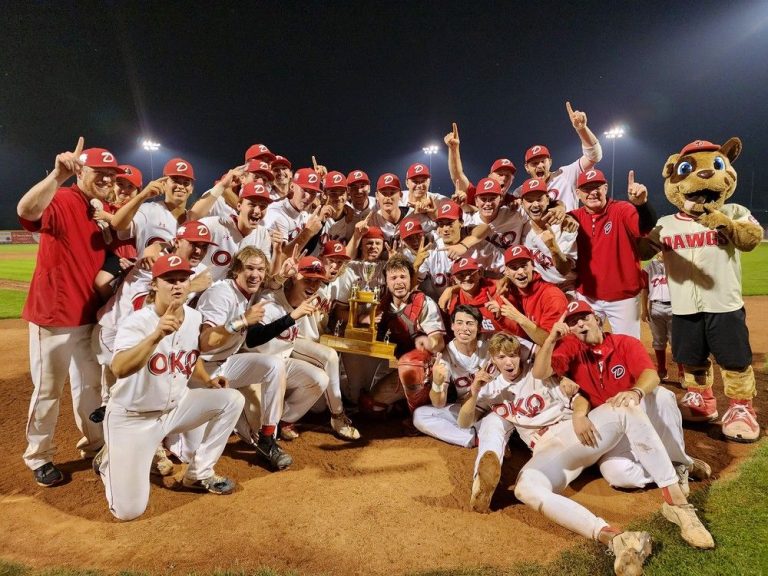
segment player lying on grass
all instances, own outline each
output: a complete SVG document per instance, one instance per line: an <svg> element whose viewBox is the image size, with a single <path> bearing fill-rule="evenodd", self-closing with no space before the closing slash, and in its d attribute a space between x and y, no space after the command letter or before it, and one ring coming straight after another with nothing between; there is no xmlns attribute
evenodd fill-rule
<svg viewBox="0 0 768 576"><path fill-rule="evenodd" d="M689 504L678 482L678 476L656 432L642 409L630 400L634 393L623 393L587 414L588 405L581 396L575 396L571 410L571 401L554 379L537 379L520 358L520 344L514 336L502 333L493 336L489 344L489 353L498 373L495 378L485 371L478 372L471 386L471 398L463 405L459 415L459 425L467 427L474 424L478 416L486 413L479 430L479 446L470 505L476 511L487 512L492 495L500 478L503 449L514 428L533 451L532 457L519 473L515 489L516 497L554 522L585 537L594 539L606 545L616 556L616 574L641 574L643 560L652 551L648 533L627 533L596 516L581 505L561 494L569 484L626 436L632 445L645 447L637 451L644 467L663 491L662 514L680 527L683 539L695 548L714 548L712 537L697 517L693 506Z"/></svg>

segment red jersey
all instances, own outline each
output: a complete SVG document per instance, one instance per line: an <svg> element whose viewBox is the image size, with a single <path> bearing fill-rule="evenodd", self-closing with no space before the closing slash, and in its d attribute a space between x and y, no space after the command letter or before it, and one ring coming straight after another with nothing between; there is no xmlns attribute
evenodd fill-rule
<svg viewBox="0 0 768 576"><path fill-rule="evenodd" d="M137 257L137 251L135 245L135 238L130 238L122 240L118 238L118 234L112 229L112 242L108 245L108 250L121 258L136 259ZM115 214L121 206L113 204L104 204L104 211Z"/></svg>
<svg viewBox="0 0 768 576"><path fill-rule="evenodd" d="M636 242L641 235L637 210L630 202L610 200L601 214L592 214L583 206L569 213L579 222L577 241L578 258L575 266L578 274L576 290L591 298L608 301L617 301L636 296L642 289L641 267Z"/></svg>
<svg viewBox="0 0 768 576"><path fill-rule="evenodd" d="M74 327L96 322L96 313L101 303L94 289L94 280L105 261L106 249L100 229L90 216L90 204L77 185L57 190L50 204L44 211L40 220L31 221L20 218L20 223L26 230L40 233L40 242L36 265L22 316L25 320L41 326Z"/></svg>
<svg viewBox="0 0 768 576"><path fill-rule="evenodd" d="M604 340L600 345L592 347L582 342L573 335L567 335L556 347L553 353L551 363L553 371L560 376L567 376L576 382L593 407L597 407L620 392L634 388L641 373L646 369L655 370L654 365L640 340L627 335L604 333Z"/></svg>
<svg viewBox="0 0 768 576"><path fill-rule="evenodd" d="M451 316L458 305L468 305L477 307L483 318L482 324L479 328L480 332L486 334L492 334L504 330L503 324L485 306L486 303L492 300L496 292L496 282L483 278L480 281L480 289L477 295L473 296L466 292L460 289L454 292L450 300L448 307L448 312Z"/></svg>
<svg viewBox="0 0 768 576"><path fill-rule="evenodd" d="M539 327L549 332L565 311L568 303L566 296L557 286L543 280L538 273L534 272L532 280L524 291L512 285L506 297L512 304ZM529 337L516 322L502 316L501 321L505 330L528 339ZM504 304L500 297L496 297L496 301L502 305Z"/></svg>

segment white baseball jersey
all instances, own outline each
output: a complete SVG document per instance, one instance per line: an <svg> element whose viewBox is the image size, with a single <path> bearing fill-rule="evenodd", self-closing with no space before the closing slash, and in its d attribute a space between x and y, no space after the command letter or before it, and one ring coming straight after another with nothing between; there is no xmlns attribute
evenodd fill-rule
<svg viewBox="0 0 768 576"><path fill-rule="evenodd" d="M137 250L140 256L147 246L159 240L169 243L175 238L178 226L178 221L164 203L164 201L143 203L134 216L127 237L134 238ZM123 240L123 235L118 236Z"/></svg>
<svg viewBox="0 0 768 576"><path fill-rule="evenodd" d="M329 307L331 307L336 303L347 304L354 283L359 281L358 276L346 265L335 280L322 287L318 290L318 294L325 300L329 302Z"/></svg>
<svg viewBox="0 0 768 576"><path fill-rule="evenodd" d="M432 298L438 301L446 287L450 285L450 270L454 263L449 257L445 250L446 246L442 238L438 238L433 249L429 251L429 254L417 271L420 289ZM462 258L467 257L475 258L481 269L494 269L498 264L496 257L492 250L484 249L485 242L481 242L466 252Z"/></svg>
<svg viewBox="0 0 768 576"><path fill-rule="evenodd" d="M488 349L488 343L483 340L479 340L475 352L470 356L461 353L456 346L454 339L447 346L442 355L442 359L447 363L451 382L455 388L457 393L457 399L460 401L470 393L470 385L474 380L475 374L489 363Z"/></svg>
<svg viewBox="0 0 768 576"><path fill-rule="evenodd" d="M347 221L343 213L341 218L335 221L329 218L323 223L320 240L315 251L316 254L320 253L323 244L331 240L337 240L346 245L352 237L355 229L355 225L356 221Z"/></svg>
<svg viewBox="0 0 768 576"><path fill-rule="evenodd" d="M303 317L275 338L266 343L251 349L253 351L268 354L275 354L287 359L293 352L295 340L300 336L315 341L319 340L321 330L320 326L322 321L324 305L322 295L318 295L319 310L315 314ZM282 289L266 292L260 302L265 305L265 313L261 324L268 324L294 311L294 307L288 301Z"/></svg>
<svg viewBox="0 0 768 576"><path fill-rule="evenodd" d="M740 253L726 235L716 230L711 230L682 213L661 217L649 235L650 240L662 246L673 314L684 315L702 312L719 313L737 310L743 307ZM758 224L747 208L736 204L726 204L720 210L734 221L747 221Z"/></svg>
<svg viewBox="0 0 768 576"><path fill-rule="evenodd" d="M465 215L464 222L468 229L481 224L488 224L489 230L486 239L487 243L483 250L489 253L488 258L495 257L496 254L500 254L503 268L503 252L511 246L520 245L529 225L519 209L514 210L507 206L501 206L496 216L491 222L485 223L478 212Z"/></svg>
<svg viewBox="0 0 768 576"><path fill-rule="evenodd" d="M375 211L369 220L369 226L380 228L387 242L391 242L393 238L397 235L397 226L398 222L393 223L384 219L378 211ZM401 220L406 217L406 208L401 208Z"/></svg>
<svg viewBox="0 0 768 576"><path fill-rule="evenodd" d="M257 295L246 296L239 288L233 279L224 279L214 283L211 287L202 294L197 305L197 309L202 315L204 324L211 326L221 326L230 321L240 318L257 299ZM203 354L204 362L222 362L241 348L246 338L246 332L230 335L229 343Z"/></svg>
<svg viewBox="0 0 768 576"><path fill-rule="evenodd" d="M540 428L551 426L564 419L570 419L572 412L568 407L570 400L560 390L558 383L553 379L538 380L532 376L530 365L521 363L521 374L512 382L507 381L501 374L480 389L477 402L479 408L492 411L501 417L514 424L523 441L530 445L532 437Z"/></svg>
<svg viewBox="0 0 768 576"><path fill-rule="evenodd" d="M268 230L275 229L279 230L283 235L288 243L292 242L301 232L310 216L307 212L301 212L294 208L289 199L285 198L283 200L270 204L266 212L263 222L264 227Z"/></svg>
<svg viewBox="0 0 768 576"><path fill-rule="evenodd" d="M207 216L228 218L233 216L237 217L237 211L227 204L223 196L221 196L215 200ZM210 189L201 196L206 197L211 193L212 189Z"/></svg>
<svg viewBox="0 0 768 576"><path fill-rule="evenodd" d="M184 305L184 319L179 329L163 338L155 348L145 366L132 375L117 380L110 393L110 400L127 410L139 412L166 411L172 410L187 391L187 385L199 356L199 338L202 316L199 312ZM115 354L133 347L152 333L160 320L154 306L148 306L129 315L120 325L115 341Z"/></svg>
<svg viewBox="0 0 768 576"><path fill-rule="evenodd" d="M578 232L566 232L558 225L552 225L551 228L558 246L568 260L573 262L573 266L569 274L563 275L557 270L551 250L541 239L538 233L528 225L522 243L531 251L534 257L534 267L544 280L556 285L565 291L574 288L577 276L575 268L575 262L577 258L577 245L576 240Z"/></svg>
<svg viewBox="0 0 768 576"><path fill-rule="evenodd" d="M580 163L582 158L580 158L574 162L565 166L562 166L552 173L547 185L549 195L552 200L563 202L567 213L579 207L579 200L576 192L578 177L583 170ZM521 185L514 190L513 195L519 199L522 187Z"/></svg>
<svg viewBox="0 0 768 576"><path fill-rule="evenodd" d="M648 274L648 297L651 302L655 301L670 302L670 295L665 267L663 262L655 258L647 263L642 269Z"/></svg>
<svg viewBox="0 0 768 576"><path fill-rule="evenodd" d="M214 282L225 278L231 265L233 257L238 251L246 246L253 246L263 251L271 262L271 239L266 227L259 225L244 238L238 227L236 217L218 217L210 216L201 219L200 222L207 226L212 236L212 240L217 246L210 246L200 265L202 269L210 271Z"/></svg>

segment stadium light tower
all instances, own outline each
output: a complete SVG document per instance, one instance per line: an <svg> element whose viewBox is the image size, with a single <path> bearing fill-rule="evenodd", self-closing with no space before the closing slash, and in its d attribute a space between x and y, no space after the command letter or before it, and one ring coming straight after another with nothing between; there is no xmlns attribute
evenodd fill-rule
<svg viewBox="0 0 768 576"><path fill-rule="evenodd" d="M428 162L430 173L431 175L432 168L431 164L432 160L432 156L439 152L439 147L433 144L423 147L423 151L428 157Z"/></svg>
<svg viewBox="0 0 768 576"><path fill-rule="evenodd" d="M153 160L153 153L160 149L161 144L150 139L144 139L142 142L143 149L149 152L150 162L150 178L154 181Z"/></svg>
<svg viewBox="0 0 768 576"><path fill-rule="evenodd" d="M614 198L615 166L615 147L616 139L624 137L625 131L624 126L616 126L605 132L604 131L604 136L612 142L612 160L610 196L612 200Z"/></svg>

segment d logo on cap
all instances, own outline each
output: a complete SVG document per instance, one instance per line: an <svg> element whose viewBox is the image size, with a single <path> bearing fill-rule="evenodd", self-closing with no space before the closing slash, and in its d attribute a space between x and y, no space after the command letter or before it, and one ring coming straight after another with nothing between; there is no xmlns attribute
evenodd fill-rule
<svg viewBox="0 0 768 576"><path fill-rule="evenodd" d="M357 171L355 172L354 173L354 178L360 178L362 177L362 173L361 171Z"/></svg>
<svg viewBox="0 0 768 576"><path fill-rule="evenodd" d="M468 261L468 259L467 258L463 258L459 261L458 266L460 268L462 268L467 265Z"/></svg>
<svg viewBox="0 0 768 576"><path fill-rule="evenodd" d="M175 267L181 265L182 261L183 261L181 257L174 255L172 255L168 257L168 265L171 267Z"/></svg>
<svg viewBox="0 0 768 576"><path fill-rule="evenodd" d="M312 174L308 175L308 183L314 184L315 183L318 181L318 176L315 174Z"/></svg>
<svg viewBox="0 0 768 576"><path fill-rule="evenodd" d="M494 182L490 180L488 180L484 183L483 188L485 190L491 190L494 186Z"/></svg>
<svg viewBox="0 0 768 576"><path fill-rule="evenodd" d="M209 234L209 231L207 227L203 224L198 224L198 227L197 232L199 236L205 236Z"/></svg>
<svg viewBox="0 0 768 576"><path fill-rule="evenodd" d="M445 204L441 209L441 213L445 213L449 212L451 208L450 204Z"/></svg>
<svg viewBox="0 0 768 576"><path fill-rule="evenodd" d="M334 174L333 181L335 183L340 183L342 179L342 176L339 174L335 175Z"/></svg>
<svg viewBox="0 0 768 576"><path fill-rule="evenodd" d="M418 164L414 167L414 171L417 175L418 174L424 171L424 165Z"/></svg>
<svg viewBox="0 0 768 576"><path fill-rule="evenodd" d="M538 154L541 150L541 146L535 145L537 146L532 147L531 150L531 154L533 155Z"/></svg>
<svg viewBox="0 0 768 576"><path fill-rule="evenodd" d="M264 193L267 191L266 190L262 184L256 184L254 187L254 191L257 193Z"/></svg>
<svg viewBox="0 0 768 576"><path fill-rule="evenodd" d="M131 175L133 174L133 172L131 168L125 168L124 170L124 174Z"/></svg>
<svg viewBox="0 0 768 576"><path fill-rule="evenodd" d="M539 186L539 181L536 179L532 179L534 180L530 180L528 184L529 189L532 189Z"/></svg>
<svg viewBox="0 0 768 576"><path fill-rule="evenodd" d="M259 145L259 150L262 152L267 152L268 150L266 146L262 144L263 145Z"/></svg>
<svg viewBox="0 0 768 576"><path fill-rule="evenodd" d="M106 151L101 153L103 162L108 163L110 163L114 161L114 156L109 152Z"/></svg>
<svg viewBox="0 0 768 576"><path fill-rule="evenodd" d="M384 182L385 184L389 184L393 182L393 176L389 175L385 177Z"/></svg>
<svg viewBox="0 0 768 576"><path fill-rule="evenodd" d="M188 164L184 162L177 162L176 165L176 170L180 172L186 172L188 169Z"/></svg>
<svg viewBox="0 0 768 576"><path fill-rule="evenodd" d="M338 245L337 243L335 247L334 248L334 252L337 253L342 251L343 247L340 243Z"/></svg>
<svg viewBox="0 0 768 576"><path fill-rule="evenodd" d="M503 165L507 165L511 163L510 160L506 159L502 159L501 164Z"/></svg>
<svg viewBox="0 0 768 576"><path fill-rule="evenodd" d="M573 301L568 304L567 309L569 313L574 311L577 307L578 305L578 301Z"/></svg>
<svg viewBox="0 0 768 576"><path fill-rule="evenodd" d="M405 227L404 225L406 231L410 231L414 228L415 224L413 221L409 221L405 223Z"/></svg>
<svg viewBox="0 0 768 576"><path fill-rule="evenodd" d="M520 246L515 246L512 251L512 256L518 256L522 251L522 250Z"/></svg>
<svg viewBox="0 0 768 576"><path fill-rule="evenodd" d="M586 179L589 180L593 179L596 175L596 171L592 170L591 170L586 173Z"/></svg>

